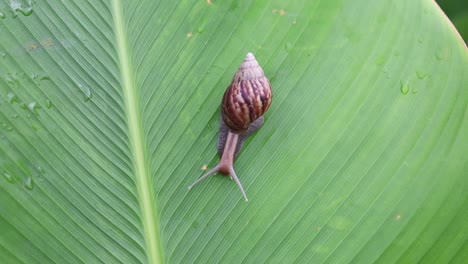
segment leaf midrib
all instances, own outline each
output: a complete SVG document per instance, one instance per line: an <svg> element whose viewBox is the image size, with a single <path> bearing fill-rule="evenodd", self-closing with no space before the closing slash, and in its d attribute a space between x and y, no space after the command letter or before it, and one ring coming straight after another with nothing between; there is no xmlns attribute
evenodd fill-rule
<svg viewBox="0 0 468 264"><path fill-rule="evenodd" d="M163 257L161 244L161 240L159 234L159 221L156 210L156 202L154 198L153 185L148 168L149 168L145 145L145 140L142 131L141 114L140 116L137 88L135 85L127 41L126 27L124 26L121 0L113 0L112 3L117 52L119 57L119 67L120 69L123 93L129 132L129 142L130 140L133 156L133 164L135 171L135 179L137 187L139 201L141 208L147 256L150 263L163 263Z"/></svg>

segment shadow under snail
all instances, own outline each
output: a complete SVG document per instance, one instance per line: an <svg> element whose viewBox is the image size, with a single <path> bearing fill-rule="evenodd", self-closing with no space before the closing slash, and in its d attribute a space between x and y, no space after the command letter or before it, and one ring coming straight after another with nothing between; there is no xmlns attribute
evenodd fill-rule
<svg viewBox="0 0 468 264"><path fill-rule="evenodd" d="M248 201L247 196L233 168L234 161L241 149L245 139L257 130L262 127L264 120L263 116L270 106L272 98L271 86L262 69L253 55L249 52L240 66L233 79L224 94L221 104L221 113L220 128L218 140L218 152L221 157L220 162L212 169L198 179L187 188L191 189L195 185L204 179L216 173L221 173L229 176L236 182L246 201Z"/></svg>

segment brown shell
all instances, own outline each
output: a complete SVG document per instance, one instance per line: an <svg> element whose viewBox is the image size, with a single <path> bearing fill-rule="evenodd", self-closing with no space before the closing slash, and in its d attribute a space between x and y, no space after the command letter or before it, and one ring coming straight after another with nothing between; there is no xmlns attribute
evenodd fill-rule
<svg viewBox="0 0 468 264"><path fill-rule="evenodd" d="M224 121L231 131L237 133L242 133L248 130L249 125L264 114L268 109L271 103L272 96L271 87L269 81L264 74L263 70L258 63L252 53L248 53L228 88L225 92L222 100L221 109L221 113Z"/></svg>

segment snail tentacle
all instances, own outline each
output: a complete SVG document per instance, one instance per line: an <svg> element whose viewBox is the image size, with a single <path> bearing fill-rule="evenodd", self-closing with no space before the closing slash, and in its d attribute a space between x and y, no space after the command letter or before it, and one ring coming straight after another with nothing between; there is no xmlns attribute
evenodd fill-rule
<svg viewBox="0 0 468 264"><path fill-rule="evenodd" d="M249 52L242 63L224 94L221 103L221 114L220 129L218 141L218 152L221 156L220 162L212 169L196 180L193 184L188 187L190 189L199 182L218 172L230 176L236 182L246 201L248 201L245 191L233 168L234 161L241 149L245 139L257 130L262 127L264 120L263 116L270 106L272 98L271 86L262 69L252 53Z"/></svg>

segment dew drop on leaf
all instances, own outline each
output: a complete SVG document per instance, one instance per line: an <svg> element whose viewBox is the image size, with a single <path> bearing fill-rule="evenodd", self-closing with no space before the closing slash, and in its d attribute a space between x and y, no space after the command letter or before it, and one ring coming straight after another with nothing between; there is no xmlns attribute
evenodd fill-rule
<svg viewBox="0 0 468 264"><path fill-rule="evenodd" d="M383 72L388 80L389 78L390 80L391 76L389 72L388 69L384 68Z"/></svg>
<svg viewBox="0 0 468 264"><path fill-rule="evenodd" d="M53 107L53 105L51 101L52 100L47 100L46 103L46 107L49 109Z"/></svg>
<svg viewBox="0 0 468 264"><path fill-rule="evenodd" d="M15 102L18 102L19 101L17 96L13 93L11 92L7 94L7 98L9 103L12 104Z"/></svg>
<svg viewBox="0 0 468 264"><path fill-rule="evenodd" d="M409 83L406 81L402 81L401 84L400 90L403 95L409 94L408 93L410 89L409 88Z"/></svg>
<svg viewBox="0 0 468 264"><path fill-rule="evenodd" d="M34 184L33 180L31 176L26 177L23 181L23 184L26 189L31 190L34 188Z"/></svg>
<svg viewBox="0 0 468 264"><path fill-rule="evenodd" d="M18 73L14 72L15 73L8 73L4 78L7 83L13 88L15 88L15 89L19 87L19 81L17 77Z"/></svg>
<svg viewBox="0 0 468 264"><path fill-rule="evenodd" d="M378 57L375 59L376 66L377 65L379 66L382 65L387 61L387 57L384 55L382 55Z"/></svg>
<svg viewBox="0 0 468 264"><path fill-rule="evenodd" d="M417 69L416 74L419 79L424 79L427 75L426 73L420 70L418 70Z"/></svg>
<svg viewBox="0 0 468 264"><path fill-rule="evenodd" d="M33 11L31 7L25 7L27 8L22 8L17 10L25 16L28 16L32 14Z"/></svg>
<svg viewBox="0 0 468 264"><path fill-rule="evenodd" d="M444 58L444 54L443 50L439 49L440 50L436 51L435 56L438 60L443 60Z"/></svg>
<svg viewBox="0 0 468 264"><path fill-rule="evenodd" d="M4 19L6 16L3 12L0 11L0 19Z"/></svg>
<svg viewBox="0 0 468 264"><path fill-rule="evenodd" d="M87 88L83 91L84 97L84 101L87 102L91 99L93 95L92 94L91 89Z"/></svg>
<svg viewBox="0 0 468 264"><path fill-rule="evenodd" d="M45 171L43 167L39 166L37 168L37 172L36 177L41 183L44 179L43 175L45 174Z"/></svg>
<svg viewBox="0 0 468 264"><path fill-rule="evenodd" d="M45 170L42 166L38 166L37 169L39 172L39 173L44 174L45 174Z"/></svg>
<svg viewBox="0 0 468 264"><path fill-rule="evenodd" d="M92 93L91 89L88 87L87 86L85 87L81 84L79 82L78 86L79 90L83 95L83 98L85 102L88 102L92 97L93 96Z"/></svg>
<svg viewBox="0 0 468 264"><path fill-rule="evenodd" d="M37 109L41 107L34 101L32 102L30 102L27 106L29 110L33 112Z"/></svg>
<svg viewBox="0 0 468 264"><path fill-rule="evenodd" d="M46 80L50 80L50 77L46 75L41 75L37 73L33 73L32 75L31 73L31 79L39 86L40 86L42 81Z"/></svg>
<svg viewBox="0 0 468 264"><path fill-rule="evenodd" d="M32 6L32 1L29 1L30 6L26 7L23 7L21 3L19 1L15 0L11 0L10 5L11 8L13 12L13 17L17 17L18 13L20 13L25 16L28 16L32 14L33 10L31 4Z"/></svg>
<svg viewBox="0 0 468 264"><path fill-rule="evenodd" d="M13 176L12 176L8 173L7 172L3 172L3 175L4 177L8 182L13 183L14 179Z"/></svg>

